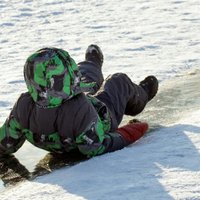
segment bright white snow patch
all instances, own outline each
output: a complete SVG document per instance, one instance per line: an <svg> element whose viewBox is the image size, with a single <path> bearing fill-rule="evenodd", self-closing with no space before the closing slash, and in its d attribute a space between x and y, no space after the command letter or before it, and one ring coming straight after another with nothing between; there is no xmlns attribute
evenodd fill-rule
<svg viewBox="0 0 200 200"><path fill-rule="evenodd" d="M193 70L200 67L200 11L200 4L199 0L186 1L182 0L134 0L87 1L43 0L38 1L28 0L0 0L0 87L0 125L4 122L20 93L26 91L23 76L23 66L26 59L31 53L45 46L53 46L66 49L77 62L82 61L87 46L92 43L97 43L102 49L105 59L103 69L105 76L118 72L126 72L136 84L147 75L154 74L158 77L162 90L164 84L168 84L168 79L183 75L188 70ZM16 187L1 190L0 196L1 200L37 199L42 200L84 199L91 200L145 200L200 199L200 173L200 153L200 108L200 104L197 93L199 91L198 87L193 87L195 94L194 99L189 88L198 83L194 82L181 88L176 103L170 103L170 98L165 108L174 108L174 112L182 119L169 124L167 126L150 133L139 141L131 146L119 151L97 157L72 167L56 171L49 175L39 178L32 182L25 182ZM24 153L22 163L31 160L30 163L42 154L36 148L33 152L26 143L23 150L19 150ZM186 101L181 101L180 96L184 97L186 92L190 94ZM165 117L155 111L154 115L160 118ZM183 109L176 110L180 103ZM168 95L174 98L175 94L170 94L170 89ZM195 108L189 103L193 104L196 99ZM161 100L166 100L164 95ZM173 117L169 114L168 118Z"/></svg>

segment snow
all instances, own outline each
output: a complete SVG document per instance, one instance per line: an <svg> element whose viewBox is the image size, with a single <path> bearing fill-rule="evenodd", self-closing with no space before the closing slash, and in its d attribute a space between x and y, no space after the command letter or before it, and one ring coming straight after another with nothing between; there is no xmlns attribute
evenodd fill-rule
<svg viewBox="0 0 200 200"><path fill-rule="evenodd" d="M0 184L0 200L34 199L47 200L55 199L94 200L100 199L111 200L141 200L171 200L200 199L200 164L200 136L200 99L199 95L200 37L199 33L200 25L200 2L196 0L187 1L183 0L171 0L167 1L157 0L118 0L102 1L94 0L88 1L70 0L48 1L42 0L38 1L28 0L0 0L0 92L0 125L4 122L20 93L26 91L23 76L23 66L27 57L36 50L46 46L54 46L68 50L74 59L78 62L84 59L84 51L90 43L97 43L103 49L105 59L103 70L105 76L112 73L121 72L127 73L136 83L149 74L157 75L160 85L159 95L149 104L140 118L147 120L150 124L150 132L143 138L131 146L118 151L93 158L69 168L63 168L43 177L38 178L31 182L27 181L16 186L4 189ZM30 165L46 153L26 144L16 154L23 163ZM126 117L123 122L127 121Z"/></svg>

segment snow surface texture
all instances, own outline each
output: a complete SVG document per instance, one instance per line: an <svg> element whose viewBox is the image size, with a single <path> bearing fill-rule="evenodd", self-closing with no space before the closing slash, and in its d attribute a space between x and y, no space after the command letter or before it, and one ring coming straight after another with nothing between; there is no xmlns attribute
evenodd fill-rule
<svg viewBox="0 0 200 200"><path fill-rule="evenodd" d="M68 50L74 59L78 62L84 59L85 50L90 43L97 43L103 49L105 59L103 70L105 76L118 72L126 72L134 82L138 82L151 73L158 77L160 84L160 91L158 95L147 107L143 114L138 117L150 121L150 129L155 129L135 144L116 152L99 156L70 168L58 170L51 174L39 178L32 182L25 182L15 187L5 189L1 185L0 200L38 199L43 200L79 199L95 200L99 199L110 200L143 200L200 199L200 175L199 171L200 131L200 101L199 93L200 40L200 4L199 0L186 1L182 0L134 0L86 1L70 0L48 1L42 0L38 1L28 0L0 0L0 92L0 125L4 122L20 93L26 91L23 76L23 66L26 59L29 55L40 48L47 46L54 46ZM20 157L22 162L27 163L33 162L41 156L42 152L26 143L16 155Z"/></svg>

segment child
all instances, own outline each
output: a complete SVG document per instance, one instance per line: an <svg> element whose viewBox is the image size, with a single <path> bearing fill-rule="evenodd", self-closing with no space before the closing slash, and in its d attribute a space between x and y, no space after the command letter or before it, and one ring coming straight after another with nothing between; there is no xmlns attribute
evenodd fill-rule
<svg viewBox="0 0 200 200"><path fill-rule="evenodd" d="M107 78L102 90L98 91L104 81L101 69L103 62L103 55L101 49L96 45L91 45L86 49L85 60L77 65L67 52L61 49L53 48L44 48L39 50L28 58L24 67L24 76L28 91L20 96L6 121L0 130L0 157L3 158L17 151L23 144L27 140L37 147L56 153L63 153L78 149L81 153L90 157L121 149L139 139L147 131L148 127L147 123L137 122L118 128L124 114L134 116L141 112L147 103L156 95L158 88L158 80L153 76L149 76L142 81L137 85L132 82L126 74L121 73L117 73Z"/></svg>

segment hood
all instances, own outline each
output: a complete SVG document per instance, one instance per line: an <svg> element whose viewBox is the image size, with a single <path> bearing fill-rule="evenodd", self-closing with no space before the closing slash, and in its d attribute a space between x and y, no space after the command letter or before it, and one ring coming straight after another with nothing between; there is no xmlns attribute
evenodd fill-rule
<svg viewBox="0 0 200 200"><path fill-rule="evenodd" d="M74 60L70 56L67 51L61 49L53 48L44 48L39 50L30 56L28 58L25 64L24 69L24 76L27 87L29 92L33 99L39 106L48 108L55 107L61 105L64 100L67 100L80 93L83 92L85 87L91 87L85 84L80 81L81 77L78 67Z"/></svg>

